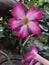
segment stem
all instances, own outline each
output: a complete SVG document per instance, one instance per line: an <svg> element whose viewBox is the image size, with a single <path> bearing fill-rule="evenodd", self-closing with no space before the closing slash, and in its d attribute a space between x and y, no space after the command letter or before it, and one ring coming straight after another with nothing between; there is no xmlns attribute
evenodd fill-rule
<svg viewBox="0 0 49 65"><path fill-rule="evenodd" d="M23 46L25 46L30 37L34 35L29 35L23 44Z"/></svg>
<svg viewBox="0 0 49 65"><path fill-rule="evenodd" d="M19 43L21 46L22 42L22 39L20 39Z"/></svg>
<svg viewBox="0 0 49 65"><path fill-rule="evenodd" d="M49 65L49 61L44 58L38 54L36 54L35 59L44 65Z"/></svg>
<svg viewBox="0 0 49 65"><path fill-rule="evenodd" d="M22 45L22 39L20 39L19 44L20 46L19 51L22 55L23 46Z"/></svg>
<svg viewBox="0 0 49 65"><path fill-rule="evenodd" d="M0 53L7 57L8 61L9 61L10 65L13 65L8 55L2 51L0 49Z"/></svg>

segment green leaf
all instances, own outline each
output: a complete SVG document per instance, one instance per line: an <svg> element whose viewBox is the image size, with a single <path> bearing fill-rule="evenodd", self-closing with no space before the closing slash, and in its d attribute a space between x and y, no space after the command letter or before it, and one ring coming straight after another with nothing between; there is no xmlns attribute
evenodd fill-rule
<svg viewBox="0 0 49 65"><path fill-rule="evenodd" d="M46 19L46 18L47 17L43 16L42 20L39 21L40 25L40 27L44 32L48 32L48 25Z"/></svg>
<svg viewBox="0 0 49 65"><path fill-rule="evenodd" d="M3 31L4 27L3 28L1 24L0 26L0 38L3 37L4 37Z"/></svg>
<svg viewBox="0 0 49 65"><path fill-rule="evenodd" d="M35 1L30 1L28 2L27 3L28 8L29 7L33 6L34 2Z"/></svg>
<svg viewBox="0 0 49 65"><path fill-rule="evenodd" d="M47 43L47 37L41 33L42 34L37 35L37 37L36 37L39 41L43 43Z"/></svg>

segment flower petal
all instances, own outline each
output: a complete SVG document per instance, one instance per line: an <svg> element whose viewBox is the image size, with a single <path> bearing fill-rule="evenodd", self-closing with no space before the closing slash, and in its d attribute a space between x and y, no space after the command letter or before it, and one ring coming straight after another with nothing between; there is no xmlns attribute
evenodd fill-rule
<svg viewBox="0 0 49 65"><path fill-rule="evenodd" d="M32 54L32 51L28 52L23 56L27 58L28 57L32 55L33 55L32 58L33 56L34 58L34 54Z"/></svg>
<svg viewBox="0 0 49 65"><path fill-rule="evenodd" d="M34 58L36 53L38 53L38 51L36 47L32 46L30 46L30 51L28 52L24 55L24 59L23 62L29 61Z"/></svg>
<svg viewBox="0 0 49 65"><path fill-rule="evenodd" d="M27 64L23 64L21 65L25 65Z"/></svg>
<svg viewBox="0 0 49 65"><path fill-rule="evenodd" d="M16 32L16 34L19 38L23 38L29 35L29 31L27 25L23 25L20 30Z"/></svg>
<svg viewBox="0 0 49 65"><path fill-rule="evenodd" d="M29 20L41 19L42 15L42 11L35 7L31 7L28 11L27 15L26 15Z"/></svg>
<svg viewBox="0 0 49 65"><path fill-rule="evenodd" d="M34 54L38 53L38 51L36 47L34 46L30 46L30 50L32 51L32 54Z"/></svg>
<svg viewBox="0 0 49 65"><path fill-rule="evenodd" d="M8 24L12 30L16 30L18 28L22 25L21 20L16 20L15 18L11 18L10 20L9 18Z"/></svg>
<svg viewBox="0 0 49 65"><path fill-rule="evenodd" d="M29 64L30 65L34 65L35 61L33 58Z"/></svg>
<svg viewBox="0 0 49 65"><path fill-rule="evenodd" d="M31 62L29 61L33 59L31 54L30 56L26 58L26 56L22 61L22 63L29 62Z"/></svg>
<svg viewBox="0 0 49 65"><path fill-rule="evenodd" d="M37 21L31 21L28 23L28 27L31 32L35 35L40 33L40 29L39 24Z"/></svg>
<svg viewBox="0 0 49 65"><path fill-rule="evenodd" d="M22 19L25 15L26 9L24 5L22 5L24 4L20 2L16 2L16 3L12 10L12 15L17 19Z"/></svg>
<svg viewBox="0 0 49 65"><path fill-rule="evenodd" d="M22 63L25 63L25 62L30 62L30 64L29 65L33 65L37 61L34 59L36 55L35 54L38 53L38 51L37 48L33 46L30 46L30 51L26 53L24 56L24 59L22 60ZM30 61L31 61L31 62Z"/></svg>

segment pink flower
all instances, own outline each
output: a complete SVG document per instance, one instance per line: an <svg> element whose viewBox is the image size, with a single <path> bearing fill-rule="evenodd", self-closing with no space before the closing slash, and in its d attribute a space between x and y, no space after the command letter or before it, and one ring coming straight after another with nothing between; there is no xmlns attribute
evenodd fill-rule
<svg viewBox="0 0 49 65"><path fill-rule="evenodd" d="M30 51L24 55L24 60L23 58L22 63L28 62L29 64L29 65L33 65L36 61L34 58L35 56L38 52L37 48L33 46L30 46ZM31 63L29 63L29 62L30 62Z"/></svg>
<svg viewBox="0 0 49 65"><path fill-rule="evenodd" d="M35 7L33 7L33 6L28 9L27 10L23 3L19 2L17 2L13 8L11 12L11 13L13 17L14 18L9 19L8 24L9 25L11 29L16 31L16 35L20 38L23 38L29 35L30 32L33 32L31 33L35 35L40 33L40 29L38 21L38 19L41 19L42 15L42 11Z"/></svg>
<svg viewBox="0 0 49 65"><path fill-rule="evenodd" d="M29 63L25 65L34 65L34 63L38 61L39 62L44 65L49 65L49 61L38 54L38 51L36 47L32 46L30 46L30 51L28 52L24 55L24 60L23 58L22 63L24 63L28 62Z"/></svg>

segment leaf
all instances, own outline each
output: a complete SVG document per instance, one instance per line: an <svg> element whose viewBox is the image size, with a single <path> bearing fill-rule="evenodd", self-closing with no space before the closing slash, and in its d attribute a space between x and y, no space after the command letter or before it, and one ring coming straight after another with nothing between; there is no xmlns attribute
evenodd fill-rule
<svg viewBox="0 0 49 65"><path fill-rule="evenodd" d="M33 6L34 2L35 1L28 1L27 4L28 8L29 7Z"/></svg>
<svg viewBox="0 0 49 65"><path fill-rule="evenodd" d="M36 37L39 41L43 43L47 43L47 38L44 34L40 33L42 34L37 35L37 37Z"/></svg>
<svg viewBox="0 0 49 65"><path fill-rule="evenodd" d="M0 27L0 32L3 32L3 28L4 29L1 25Z"/></svg>
<svg viewBox="0 0 49 65"><path fill-rule="evenodd" d="M43 31L48 32L48 26L45 16L44 16L42 20L39 21L40 25L40 27Z"/></svg>
<svg viewBox="0 0 49 65"><path fill-rule="evenodd" d="M4 36L3 32L0 32L0 38L3 37L4 37Z"/></svg>
<svg viewBox="0 0 49 65"><path fill-rule="evenodd" d="M42 24L42 26L40 23L40 28L46 32L48 32L48 28Z"/></svg>
<svg viewBox="0 0 49 65"><path fill-rule="evenodd" d="M1 24L0 27L0 38L3 37L4 37L3 30L4 30L4 26L3 28Z"/></svg>

